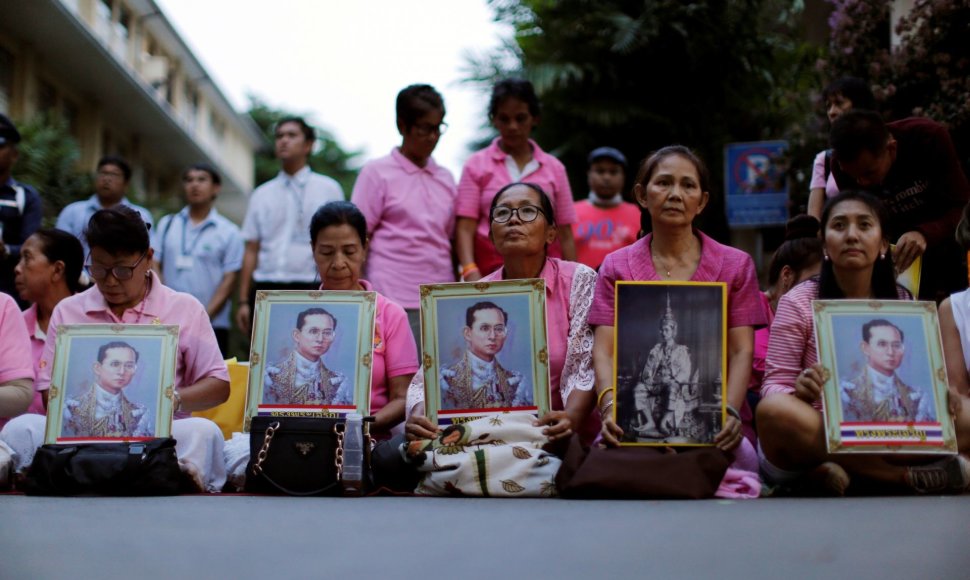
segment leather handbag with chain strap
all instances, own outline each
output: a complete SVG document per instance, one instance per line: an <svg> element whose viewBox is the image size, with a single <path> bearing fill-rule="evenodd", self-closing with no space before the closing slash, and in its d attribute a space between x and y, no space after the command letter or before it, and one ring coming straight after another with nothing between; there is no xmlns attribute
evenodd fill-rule
<svg viewBox="0 0 970 580"><path fill-rule="evenodd" d="M257 416L252 419L250 430L250 459L246 469L245 491L251 493L303 496L326 496L359 495L370 487L369 453L370 447L366 421L364 425L364 448L361 483L343 481L343 459L345 418L290 417L265 417Z"/></svg>

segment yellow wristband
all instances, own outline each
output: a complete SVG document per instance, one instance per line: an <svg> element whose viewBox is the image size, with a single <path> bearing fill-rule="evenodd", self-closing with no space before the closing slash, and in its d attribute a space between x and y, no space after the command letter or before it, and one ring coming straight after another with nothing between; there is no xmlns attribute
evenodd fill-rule
<svg viewBox="0 0 970 580"><path fill-rule="evenodd" d="M479 270L478 266L473 262L463 266L461 271L461 275L463 278L472 272Z"/></svg>
<svg viewBox="0 0 970 580"><path fill-rule="evenodd" d="M597 399L597 407L601 406L604 395L608 393L612 393L614 389L610 388L606 389L604 389L599 395Z"/></svg>

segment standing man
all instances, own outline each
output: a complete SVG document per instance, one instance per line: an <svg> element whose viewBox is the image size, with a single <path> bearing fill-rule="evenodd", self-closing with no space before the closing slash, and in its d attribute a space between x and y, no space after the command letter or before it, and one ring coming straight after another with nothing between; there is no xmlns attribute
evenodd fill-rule
<svg viewBox="0 0 970 580"><path fill-rule="evenodd" d="M635 242L640 228L641 211L638 205L623 200L622 195L625 180L626 158L619 150L611 147L599 147L591 152L588 158L588 183L590 191L588 199L574 203L578 221L572 225L578 261L597 270L607 254Z"/></svg>
<svg viewBox="0 0 970 580"><path fill-rule="evenodd" d="M19 156L17 145L21 140L21 136L13 123L5 116L0 113L0 291L11 295L19 302L19 298L14 286L14 269L20 258L20 249L24 241L39 228L42 214L40 196L33 187L18 182L11 177L12 170Z"/></svg>
<svg viewBox="0 0 970 580"><path fill-rule="evenodd" d="M835 162L833 172L840 192L855 188L867 189L884 203L890 217L887 234L896 247L892 253L897 272L905 271L917 257L923 257L919 299L940 301L952 293L967 287L967 257L953 238L964 208L970 200L970 183L962 171L955 147L946 128L926 118L908 118L886 124L876 112L854 109L840 115L834 122L830 138Z"/></svg>
<svg viewBox="0 0 970 580"><path fill-rule="evenodd" d="M183 186L187 205L179 213L162 217L151 239L157 268L165 284L176 290L193 295L205 306L223 356L228 357L229 315L228 302L242 265L244 244L240 230L235 224L219 214L213 206L221 187L221 176L210 164L199 163L189 167L183 174Z"/></svg>
<svg viewBox="0 0 970 580"><path fill-rule="evenodd" d="M256 290L301 290L316 289L319 285L309 237L309 222L317 208L329 202L345 199L341 188L332 178L312 172L308 164L315 137L313 129L300 117L289 117L278 121L275 131L275 152L282 169L276 177L258 187L252 194L242 230L245 245L236 322L243 334L250 334Z"/></svg>
<svg viewBox="0 0 970 580"><path fill-rule="evenodd" d="M98 161L95 179L95 195L86 200L71 203L62 210L56 222L56 228L66 231L74 235L81 241L85 258L90 251L84 233L92 214L102 209L107 209L120 205L124 205L138 211L150 228L153 223L152 216L147 209L130 203L125 195L132 175L131 167L122 157L107 154Z"/></svg>

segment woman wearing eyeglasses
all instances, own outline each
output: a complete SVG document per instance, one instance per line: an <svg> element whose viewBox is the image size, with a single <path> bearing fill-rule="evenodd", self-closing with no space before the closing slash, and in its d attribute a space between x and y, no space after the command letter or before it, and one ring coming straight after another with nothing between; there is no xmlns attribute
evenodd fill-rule
<svg viewBox="0 0 970 580"><path fill-rule="evenodd" d="M530 137L533 129L539 124L540 104L532 84L525 80L512 78L499 81L493 88L489 105L489 120L500 135L487 147L473 154L465 164L458 186L455 250L461 266L461 277L468 282L477 280L502 266L502 258L490 238L490 220L489 209L497 192L509 183L526 182L537 184L551 198L553 212L549 214L557 222L558 240L550 243L549 255L575 261L576 255L571 226L577 219L565 168L559 160L544 151Z"/></svg>
<svg viewBox="0 0 970 580"><path fill-rule="evenodd" d="M598 418L589 415L594 403L593 395L594 377L592 365L593 335L587 321L597 275L590 267L548 256L548 248L556 238L558 231L550 199L540 186L529 183L513 183L499 190L491 202L489 237L504 262L501 267L481 281L542 278L546 283L546 318L550 373L551 411L539 419L551 441L566 437L579 431L589 443L599 428ZM409 439L434 437L438 428L424 416L424 398L423 379L420 374L415 376L408 391L408 408L411 413L405 430Z"/></svg>
<svg viewBox="0 0 970 580"><path fill-rule="evenodd" d="M150 268L152 257L147 226L139 212L124 206L97 211L90 219L85 233L90 249L87 268L96 285L86 291L63 300L55 308L48 326L47 338L40 362L36 389L49 389L58 327L63 324L80 324L93 323L179 325L179 333L175 380L175 409L171 435L177 440L176 451L183 470L199 491L219 492L226 481L222 434L218 426L206 419L190 417L190 412L213 407L225 401L229 394L229 379L227 369L204 307L191 295L174 291L162 284ZM43 442L44 418L37 415L25 415L9 422L0 435L17 453L16 467L22 471L31 463L35 449Z"/></svg>
<svg viewBox="0 0 970 580"><path fill-rule="evenodd" d="M456 188L452 174L433 160L432 154L447 125L444 121L445 107L441 96L431 85L410 85L398 93L396 104L397 126L403 142L387 156L369 162L362 168L354 186L351 200L362 212L367 222L369 241L365 276L376 290L406 309L412 333L419 336L419 284L454 282L456 277L452 259L452 238L454 233Z"/></svg>

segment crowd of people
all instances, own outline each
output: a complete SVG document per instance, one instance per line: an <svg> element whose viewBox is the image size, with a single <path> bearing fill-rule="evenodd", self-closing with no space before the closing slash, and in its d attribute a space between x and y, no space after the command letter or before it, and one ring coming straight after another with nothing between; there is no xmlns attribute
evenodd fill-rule
<svg viewBox="0 0 970 580"><path fill-rule="evenodd" d="M697 217L710 208L710 176L704 163L689 147L664 146L633 168L615 147L599 147L588 155L589 198L575 203L563 165L531 139L542 109L530 82L510 78L494 85L487 113L499 136L468 159L457 182L432 156L446 127L443 97L430 85L409 85L397 95L396 116L401 145L364 165L347 202L338 183L308 167L315 132L302 118L283 118L274 128L279 174L253 191L241 229L214 209L222 178L205 162L189 166L182 175L186 207L157 221L126 198L132 170L123 158L106 155L97 165L94 196L63 208L54 229L39 229L41 195L11 177L20 136L12 121L0 115L0 424L0 484L26 469L42 442L59 325L89 323L179 325L173 432L182 469L198 490L216 491L241 482L249 455L248 434L226 440L214 422L190 415L226 402L231 389L226 364L230 324L251 334L256 290L368 290L377 296L371 400L374 434L395 441L434 438L440 428L425 415L423 373L419 372L420 284L543 278L545 283L551 406L536 422L551 442L577 434L585 444L619 445L625 434L613 417L616 281L722 282L727 289L725 401L728 415L712 441L741 468L776 486L802 483L839 496L855 488L958 494L970 487L970 305L966 253L970 246L970 187L945 127L927 119L883 121L864 82L845 78L826 89L832 147L816 157L807 214L793 218L768 270L768 287L762 292L751 255L713 240L696 227ZM821 391L826 371L819 363L811 310L813 299L941 300L940 323L950 387L949 404L961 454L940 458L831 454L826 450ZM144 412L122 394L140 355L135 347L119 341L99 351L91 390L66 403L74 421L89 420L88 430L108 434L139 421ZM317 340L266 372L274 397L300 392L321 381L336 392L346 387L313 349L333 337L337 319L322 308L303 311L292 336ZM488 385L516 386L494 359L471 348L442 381L444 395L469 400L491 396ZM489 337L503 331L508 313L486 302L468 315L467 333L486 323ZM921 258L922 281L916 298L896 283L896 275ZM897 405L898 392L871 388L874 405ZM869 329L873 340L901 341L888 323ZM626 171L635 170L630 203L624 200ZM661 329L675 352L676 321Z"/></svg>

